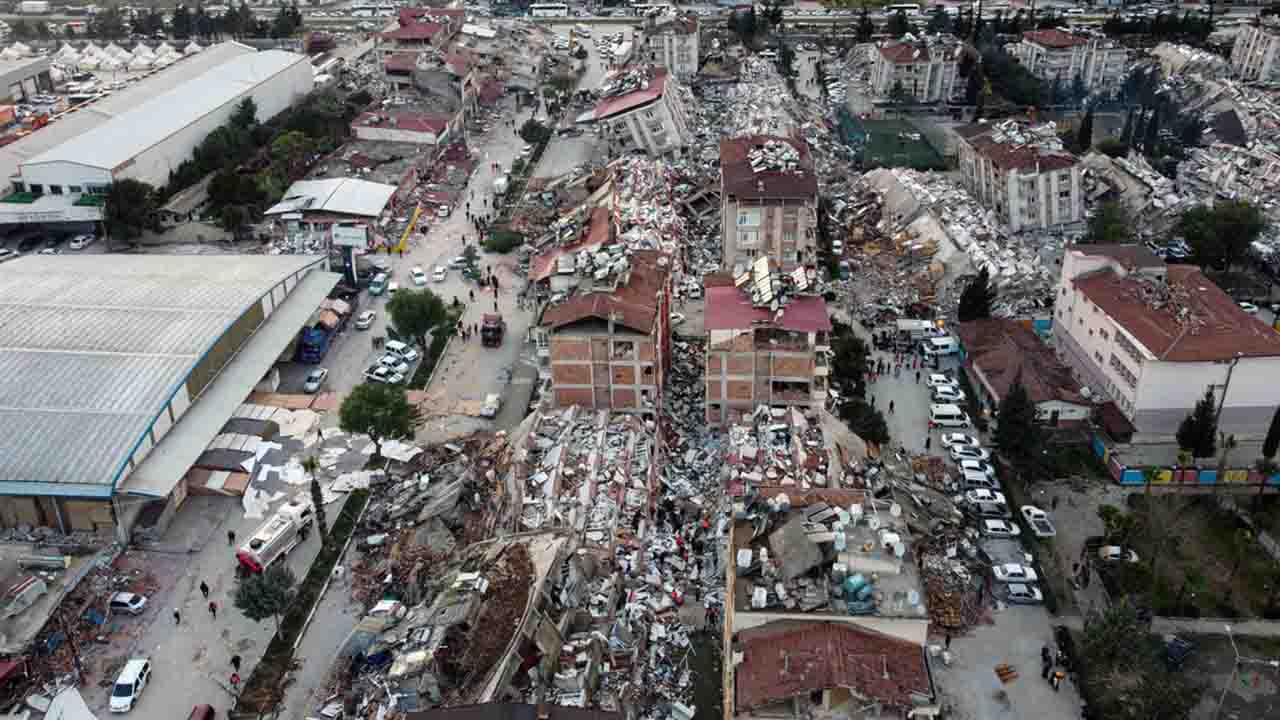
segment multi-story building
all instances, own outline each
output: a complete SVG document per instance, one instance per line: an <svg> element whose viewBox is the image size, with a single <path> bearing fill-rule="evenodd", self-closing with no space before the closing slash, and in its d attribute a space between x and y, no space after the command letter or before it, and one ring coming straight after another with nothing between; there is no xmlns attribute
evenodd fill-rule
<svg viewBox="0 0 1280 720"><path fill-rule="evenodd" d="M740 415L752 413L759 405L812 407L823 405L829 372L825 351L829 349L829 334L832 327L823 298L817 295L797 295L779 304L779 277L769 269L769 259L761 257L751 270L735 278L725 275L707 276L704 327L707 334L706 359L706 422L714 427L734 422Z"/></svg>
<svg viewBox="0 0 1280 720"><path fill-rule="evenodd" d="M1243 80L1273 82L1280 81L1280 24L1274 22L1248 24L1238 31L1232 50L1230 61L1233 68Z"/></svg>
<svg viewBox="0 0 1280 720"><path fill-rule="evenodd" d="M818 184L808 144L797 138L775 136L744 136L720 141L723 267L739 274L760 257L766 257L788 272L799 266L814 264L816 259L816 216Z"/></svg>
<svg viewBox="0 0 1280 720"><path fill-rule="evenodd" d="M687 14L672 18L664 22L658 22L645 30L644 41L648 61L665 68L683 82L689 82L698 72L700 65L699 22L696 15Z"/></svg>
<svg viewBox="0 0 1280 720"><path fill-rule="evenodd" d="M637 251L629 256L621 256L601 278L579 284L576 294L544 309L539 326L549 346L553 402L556 407L580 406L652 415L660 405L664 376L670 360L670 259L656 251Z"/></svg>
<svg viewBox="0 0 1280 720"><path fill-rule="evenodd" d="M997 124L976 124L958 128L958 158L963 182L979 202L995 211L1012 232L1038 228L1042 229L1082 222L1084 218L1084 201L1081 185L1081 165L1078 158L1062 149L1060 141L1051 134L1046 137L1037 134L1037 129L1010 122Z"/></svg>
<svg viewBox="0 0 1280 720"><path fill-rule="evenodd" d="M1243 309L1192 265L1169 265L1140 245L1080 245L1067 248L1055 297L1054 337L1064 356L1091 389L1110 397L1141 436L1154 439L1172 438L1183 419L1210 388L1222 407L1218 429L1242 440L1263 437L1280 398L1280 335Z"/></svg>
<svg viewBox="0 0 1280 720"><path fill-rule="evenodd" d="M1078 78L1090 93L1107 93L1117 88L1127 74L1129 51L1102 35L1094 33L1072 33L1057 29L1025 31L1021 42L1013 46L1013 54L1030 73L1048 82L1061 82L1064 88L1070 88Z"/></svg>
<svg viewBox="0 0 1280 720"><path fill-rule="evenodd" d="M950 36L942 36L934 41L890 42L878 48L871 77L874 94L879 98L898 99L900 93L915 103L931 103L947 101L964 86L957 83L959 61L965 50L965 44Z"/></svg>
<svg viewBox="0 0 1280 720"><path fill-rule="evenodd" d="M652 156L661 156L676 152L688 144L690 136L686 111L679 96L677 79L664 68L656 68L651 65L633 66L622 69L607 80L602 89L603 98L592 112L592 119L603 126L603 135L610 140L610 148L617 153L638 148Z"/></svg>

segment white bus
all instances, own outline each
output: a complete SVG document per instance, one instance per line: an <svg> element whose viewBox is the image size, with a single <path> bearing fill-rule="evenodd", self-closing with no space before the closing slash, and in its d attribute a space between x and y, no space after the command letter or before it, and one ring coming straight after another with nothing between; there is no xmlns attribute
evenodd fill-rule
<svg viewBox="0 0 1280 720"><path fill-rule="evenodd" d="M893 15L900 11L904 12L907 16L920 15L920 4L893 4L885 7L885 13L888 15Z"/></svg>
<svg viewBox="0 0 1280 720"><path fill-rule="evenodd" d="M672 5L665 3L647 3L641 2L632 4L632 10L636 16L646 17L652 14L657 15L674 14L674 9Z"/></svg>
<svg viewBox="0 0 1280 720"><path fill-rule="evenodd" d="M529 15L532 17L567 17L569 14L569 6L566 4L550 3L539 3L529 5Z"/></svg>

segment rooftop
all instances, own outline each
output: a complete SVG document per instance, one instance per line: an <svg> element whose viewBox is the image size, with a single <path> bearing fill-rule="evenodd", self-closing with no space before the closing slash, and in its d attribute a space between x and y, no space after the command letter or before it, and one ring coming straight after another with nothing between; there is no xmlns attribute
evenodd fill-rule
<svg viewBox="0 0 1280 720"><path fill-rule="evenodd" d="M996 167L1006 170L1032 170L1044 172L1066 169L1078 163L1078 158L1063 149L1062 143L1055 134L1046 134L1044 126L1034 127L1011 121L996 124L978 123L960 128L956 131L973 147L976 153L985 157Z"/></svg>
<svg viewBox="0 0 1280 720"><path fill-rule="evenodd" d="M564 245L553 247L533 257L530 263L529 278L534 282L541 282L557 272L557 262L560 257L580 252L584 250L597 251L610 239L612 224L612 214L608 208L597 207L592 209L579 239Z"/></svg>
<svg viewBox="0 0 1280 720"><path fill-rule="evenodd" d="M349 178L327 178L329 179L299 181L290 186L281 201L267 210L264 215L274 215L293 212L322 212L369 217L378 217L397 190L396 186Z"/></svg>
<svg viewBox="0 0 1280 720"><path fill-rule="evenodd" d="M647 66L630 66L609 77L602 86L602 93L605 97L597 105L592 114L593 119L599 121L640 107L659 99L664 93L668 77L666 69Z"/></svg>
<svg viewBox="0 0 1280 720"><path fill-rule="evenodd" d="M566 301L549 307L544 311L541 324L553 330L587 319L606 320L613 314L616 322L627 328L646 334L654 332L659 304L659 297L665 287L669 273L669 265L660 251L635 251L630 257L628 269L623 271L615 286L606 290L590 290L573 295Z"/></svg>
<svg viewBox="0 0 1280 720"><path fill-rule="evenodd" d="M416 132L432 133L438 136L448 127L448 118L442 115L399 111L384 111L379 113L367 112L362 114L352 123L352 127L381 127Z"/></svg>
<svg viewBox="0 0 1280 720"><path fill-rule="evenodd" d="M31 494L38 482L42 493L107 497L124 474L126 460L148 435L168 400L185 387L190 373L234 323L277 285L318 265L318 258L303 256L176 256L146 255L42 256L32 254L6 264L13 271L0 276L0 460L0 494Z"/></svg>
<svg viewBox="0 0 1280 720"><path fill-rule="evenodd" d="M1174 362L1198 362L1233 359L1238 352L1245 357L1263 357L1280 356L1280 335L1256 318L1246 313L1224 292L1195 267L1186 265L1168 265L1166 279L1135 275L1120 276L1110 268L1076 277L1072 282L1077 289L1109 315L1159 360Z"/></svg>
<svg viewBox="0 0 1280 720"><path fill-rule="evenodd" d="M873 631L844 624L827 622L783 621L739 632L736 645L742 654L742 662L736 666L734 685L736 711L742 712L820 690L841 687L850 689L856 697L880 702L902 713L914 707L913 697L932 697L932 685L923 647Z"/></svg>
<svg viewBox="0 0 1280 720"><path fill-rule="evenodd" d="M1020 381L1034 404L1057 400L1078 405L1092 405L1090 401L1081 395L1081 387L1069 370L1028 324L1021 321L1002 319L983 319L957 324L954 328L956 335L960 338L973 365L979 370L998 400L1003 398L1016 381Z"/></svg>
<svg viewBox="0 0 1280 720"><path fill-rule="evenodd" d="M1086 44L1087 40L1079 36L1055 28L1051 29L1024 31L1023 36L1024 40L1049 48L1058 49L1063 49Z"/></svg>
<svg viewBox="0 0 1280 720"><path fill-rule="evenodd" d="M720 144L720 160L723 192L741 199L794 198L815 196L818 192L818 183L811 154L807 145L803 140L777 136L754 135L722 140Z"/></svg>
<svg viewBox="0 0 1280 720"><path fill-rule="evenodd" d="M829 332L832 327L825 302L821 296L807 295L793 297L776 312L765 306L754 305L750 296L743 290L731 285L726 285L707 287L706 293L704 326L706 330L742 330L760 327L771 327L796 332Z"/></svg>
<svg viewBox="0 0 1280 720"><path fill-rule="evenodd" d="M1111 258L1127 269L1163 268L1165 264L1164 260L1155 254L1143 244L1090 244L1084 243L1071 246L1070 250L1086 255Z"/></svg>
<svg viewBox="0 0 1280 720"><path fill-rule="evenodd" d="M407 713L406 720L544 720L537 705L520 703L486 703L481 704L434 709ZM546 705L545 720L624 720L625 716L620 713L597 709L577 708L558 705Z"/></svg>
<svg viewBox="0 0 1280 720"><path fill-rule="evenodd" d="M309 63L308 56L276 50L236 56L199 75L188 79L164 93L139 103L107 121L23 162L23 166L55 162L65 162L114 171L143 152L209 114L253 88L299 63Z"/></svg>
<svg viewBox="0 0 1280 720"><path fill-rule="evenodd" d="M414 41L429 40L442 31L445 26L432 22L415 22L402 26L393 31L382 33L380 37L384 39Z"/></svg>

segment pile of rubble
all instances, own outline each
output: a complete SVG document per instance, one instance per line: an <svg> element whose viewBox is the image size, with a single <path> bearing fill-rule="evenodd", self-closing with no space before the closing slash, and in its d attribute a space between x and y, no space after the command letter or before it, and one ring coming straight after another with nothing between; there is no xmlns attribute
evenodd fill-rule
<svg viewBox="0 0 1280 720"><path fill-rule="evenodd" d="M962 631L984 620L986 604L980 599L984 582L981 574L974 571L978 550L963 530L947 527L935 532L922 542L916 542L928 612L932 623L951 632Z"/></svg>

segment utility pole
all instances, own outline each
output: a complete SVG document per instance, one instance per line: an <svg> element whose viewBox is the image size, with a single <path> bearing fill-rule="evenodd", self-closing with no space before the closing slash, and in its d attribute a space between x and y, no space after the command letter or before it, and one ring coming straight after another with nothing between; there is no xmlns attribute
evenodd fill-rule
<svg viewBox="0 0 1280 720"><path fill-rule="evenodd" d="M1215 421L1221 427L1221 415L1225 402L1226 397L1235 367L1243 356L1242 352L1237 351L1231 361L1221 395L1215 415Z"/></svg>

